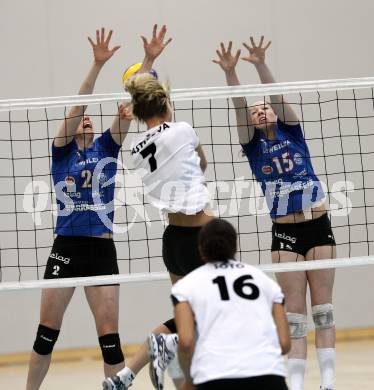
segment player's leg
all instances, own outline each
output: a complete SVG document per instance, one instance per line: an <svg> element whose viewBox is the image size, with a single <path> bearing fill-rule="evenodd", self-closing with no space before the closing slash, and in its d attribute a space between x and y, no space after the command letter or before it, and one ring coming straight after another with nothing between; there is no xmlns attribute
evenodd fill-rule
<svg viewBox="0 0 374 390"><path fill-rule="evenodd" d="M103 388L107 390L116 390L127 389L132 383L139 371L147 365L150 361L150 340L154 338L157 335L162 335L162 340L156 340L163 345L165 351L162 355L168 360L167 363L174 357L176 348L175 322L171 319L160 325L152 331L151 335L147 341L143 343L135 355L128 359L126 366L115 375L110 378L107 378L103 383ZM155 386L157 386L157 380L160 381L159 376L163 376L163 370L159 369L152 369L151 379ZM157 379L154 375L158 375Z"/></svg>
<svg viewBox="0 0 374 390"><path fill-rule="evenodd" d="M40 322L32 352L30 358L28 375L27 380L26 390L38 390L48 370L50 364L53 348L58 336L65 310L69 303L74 292L74 288L58 288L56 289L46 289L42 291L40 315Z"/></svg>
<svg viewBox="0 0 374 390"><path fill-rule="evenodd" d="M174 357L176 352L177 346L176 326L174 320L170 319L153 330L146 342L144 342L134 356L127 360L125 367L110 378L107 378L103 383L103 388L107 390L115 390L129 387L141 369L150 363L150 377L153 385L157 388L161 381L163 384L163 371ZM173 273L169 273L172 284L173 284L182 277ZM162 353L157 353L161 350Z"/></svg>
<svg viewBox="0 0 374 390"><path fill-rule="evenodd" d="M124 356L121 347L120 338L118 332L119 300L119 285L111 285L109 286L97 286L85 287L85 292L87 299L95 320L96 328L102 353L104 364L104 370L105 376L110 376L114 374L124 367Z"/></svg>
<svg viewBox="0 0 374 390"><path fill-rule="evenodd" d="M291 344L291 349L288 355L288 364L289 378L292 390L302 390L304 386L304 377L306 365L307 349L307 343L306 339L307 329L306 291L307 285L306 272L294 272L276 273L277 280L281 287L284 294L288 320L290 328ZM297 253L284 251L272 251L272 262L304 261L304 257Z"/></svg>
<svg viewBox="0 0 374 390"><path fill-rule="evenodd" d="M335 377L335 325L333 315L332 296L335 272L335 269L326 269L324 270L308 271L307 274L311 295L311 301L313 318L315 325L315 331L316 335L315 339L317 355L321 374L321 389L333 389ZM336 254L335 246L320 246L309 250L306 257L307 260L318 259L326 259L335 258Z"/></svg>
<svg viewBox="0 0 374 390"><path fill-rule="evenodd" d="M180 366L178 358L178 355L176 355L173 360L169 363L168 368L167 366L168 373L173 382L176 389L180 390L184 389L185 381L185 377L183 372Z"/></svg>

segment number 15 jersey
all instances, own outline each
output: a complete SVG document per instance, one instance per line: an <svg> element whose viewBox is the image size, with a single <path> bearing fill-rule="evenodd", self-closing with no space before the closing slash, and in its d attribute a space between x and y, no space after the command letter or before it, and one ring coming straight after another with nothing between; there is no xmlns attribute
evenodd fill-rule
<svg viewBox="0 0 374 390"><path fill-rule="evenodd" d="M134 167L143 180L146 195L153 205L163 211L173 213L196 214L205 208L209 202L209 193L205 182L205 178L200 166L200 159L196 151L199 144L199 140L193 128L187 122L166 122L141 134L139 138L132 143L131 152L133 159Z"/></svg>
<svg viewBox="0 0 374 390"><path fill-rule="evenodd" d="M284 296L277 284L260 270L252 266L230 259L227 263L221 262L209 263L196 269L177 282L172 288L172 299L175 305L181 302L188 302L194 314L197 338L190 372L194 384L204 383L211 380L241 378L266 375L278 375L285 376L284 364L276 328L272 313L273 303L283 303Z"/></svg>

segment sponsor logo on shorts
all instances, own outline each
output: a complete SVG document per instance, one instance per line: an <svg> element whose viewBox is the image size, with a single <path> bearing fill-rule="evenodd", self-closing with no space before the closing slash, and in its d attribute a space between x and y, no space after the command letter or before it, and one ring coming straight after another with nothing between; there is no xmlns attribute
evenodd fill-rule
<svg viewBox="0 0 374 390"><path fill-rule="evenodd" d="M69 264L70 262L70 258L62 256L63 255L59 255L56 251L56 253L51 253L49 257L63 262L65 264Z"/></svg>
<svg viewBox="0 0 374 390"><path fill-rule="evenodd" d="M294 162L298 165L302 165L303 163L303 158L301 154L299 153L295 153L294 156Z"/></svg>
<svg viewBox="0 0 374 390"><path fill-rule="evenodd" d="M65 178L65 182L67 186L70 186L75 184L75 180L74 177L70 176L66 176Z"/></svg>
<svg viewBox="0 0 374 390"><path fill-rule="evenodd" d="M262 168L262 172L265 174L271 174L273 172L273 168L272 167L268 165L264 165Z"/></svg>
<svg viewBox="0 0 374 390"><path fill-rule="evenodd" d="M295 242L296 244L297 239L296 237L288 236L284 233L279 233L275 232L275 236L278 238L288 241L289 241L294 244Z"/></svg>

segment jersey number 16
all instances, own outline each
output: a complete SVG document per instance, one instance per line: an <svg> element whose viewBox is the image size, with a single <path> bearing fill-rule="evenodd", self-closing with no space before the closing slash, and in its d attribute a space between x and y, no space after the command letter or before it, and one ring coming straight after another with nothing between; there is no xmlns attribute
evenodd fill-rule
<svg viewBox="0 0 374 390"><path fill-rule="evenodd" d="M250 300L254 300L258 298L260 294L259 288L253 283L248 281L254 278L250 275L243 275L235 280L233 284L233 290L239 297ZM221 300L230 300L230 297L227 285L226 278L223 276L219 276L212 280L212 283L217 284L220 292Z"/></svg>

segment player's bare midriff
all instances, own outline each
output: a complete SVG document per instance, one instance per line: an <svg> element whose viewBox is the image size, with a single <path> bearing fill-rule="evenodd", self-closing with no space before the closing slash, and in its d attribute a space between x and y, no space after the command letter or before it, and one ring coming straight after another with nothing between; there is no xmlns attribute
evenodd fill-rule
<svg viewBox="0 0 374 390"><path fill-rule="evenodd" d="M319 218L325 214L327 212L325 203L323 202L324 203L320 203L313 207L293 213L292 213L288 215L273 219L273 222L280 223L300 223Z"/></svg>

